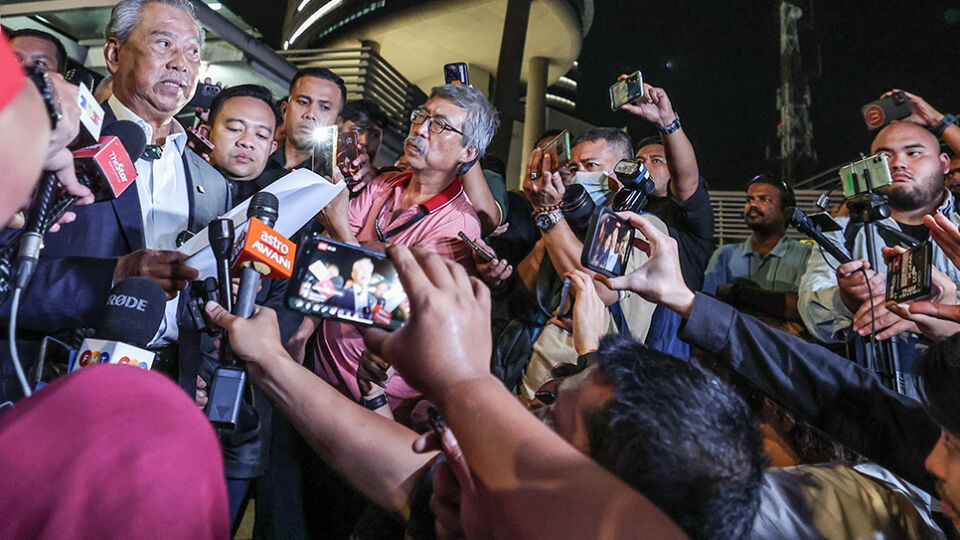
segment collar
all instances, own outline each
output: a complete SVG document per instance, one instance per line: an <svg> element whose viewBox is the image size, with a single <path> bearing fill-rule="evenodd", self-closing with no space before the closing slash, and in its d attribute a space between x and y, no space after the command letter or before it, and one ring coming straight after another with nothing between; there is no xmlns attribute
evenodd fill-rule
<svg viewBox="0 0 960 540"><path fill-rule="evenodd" d="M784 257L787 253L788 245L791 240L785 233L778 241L774 247L766 256ZM756 233L752 233L740 247L740 252L742 256L757 255L751 246Z"/></svg>
<svg viewBox="0 0 960 540"><path fill-rule="evenodd" d="M285 143L278 145L278 149L271 155L268 161L272 161L278 165L282 169L286 171L291 171L295 169L306 167L305 163L310 159L308 158L302 161L288 170L285 166L286 161L285 154Z"/></svg>
<svg viewBox="0 0 960 540"><path fill-rule="evenodd" d="M419 204L420 211L429 214L439 210L451 203L460 196L463 192L462 182L459 174L450 184L439 193L424 202ZM406 172L397 177L393 182L393 188L405 188L409 183L412 178L413 172Z"/></svg>
<svg viewBox="0 0 960 540"><path fill-rule="evenodd" d="M114 93L107 102L110 108L118 120L128 120L134 122L143 129L146 137L147 144L150 145L153 137L153 127L121 102ZM170 134L167 138L167 143L173 142L176 145L178 153L182 154L186 144L186 139L183 128L175 119L171 119L171 127Z"/></svg>

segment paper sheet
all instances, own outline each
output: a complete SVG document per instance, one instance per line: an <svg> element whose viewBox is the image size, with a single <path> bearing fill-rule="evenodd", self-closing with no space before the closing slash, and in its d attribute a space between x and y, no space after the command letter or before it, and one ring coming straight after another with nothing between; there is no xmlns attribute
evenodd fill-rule
<svg viewBox="0 0 960 540"><path fill-rule="evenodd" d="M298 169L277 180L262 190L275 194L279 201L278 217L273 229L288 239L345 188L345 183L333 184L308 169ZM185 264L201 271L202 277L216 276L216 262L209 246L208 231L204 228L177 250L189 256ZM247 210L250 199L247 199L221 217L234 221L236 244L245 232L247 224Z"/></svg>

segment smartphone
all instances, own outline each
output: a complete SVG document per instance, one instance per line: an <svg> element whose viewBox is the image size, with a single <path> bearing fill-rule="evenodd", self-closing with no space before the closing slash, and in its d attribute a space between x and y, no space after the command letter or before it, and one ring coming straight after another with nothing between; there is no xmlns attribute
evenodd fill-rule
<svg viewBox="0 0 960 540"><path fill-rule="evenodd" d="M204 109L210 109L213 100L222 90L221 86L199 82L192 98L187 105L188 110L198 107Z"/></svg>
<svg viewBox="0 0 960 540"><path fill-rule="evenodd" d="M571 277L566 277L563 282L561 291L560 300L554 313L554 317L559 318L565 313L570 310L565 309L569 299L569 293Z"/></svg>
<svg viewBox="0 0 960 540"><path fill-rule="evenodd" d="M353 166L353 161L359 157L360 152L357 134L351 131L339 132L337 144L337 164L344 176L348 177L352 177L358 172L357 168Z"/></svg>
<svg viewBox="0 0 960 540"><path fill-rule="evenodd" d="M461 231L458 234L461 239L485 262L489 262L496 258L495 254L491 253L486 249L482 248L470 239L465 233Z"/></svg>
<svg viewBox="0 0 960 540"><path fill-rule="evenodd" d="M587 241L581 255L581 263L584 267L610 277L620 276L624 274L631 251L634 235L634 229L627 221L617 215L607 207L601 206L593 213L587 232Z"/></svg>
<svg viewBox="0 0 960 540"><path fill-rule="evenodd" d="M893 121L908 117L911 113L909 104L906 95L902 92L898 91L893 93L885 98L872 102L862 107L862 114L868 129L873 130L879 129Z"/></svg>
<svg viewBox="0 0 960 540"><path fill-rule="evenodd" d="M384 253L374 251L336 241L319 235L314 235L303 241L304 247L295 267L286 292L286 300L289 307L302 313L328 319L392 330L399 328L408 319L410 306L394 266Z"/></svg>
<svg viewBox="0 0 960 540"><path fill-rule="evenodd" d="M932 244L928 240L921 244L897 256L887 266L887 279L886 300L898 303L929 295L931 290L932 260Z"/></svg>
<svg viewBox="0 0 960 540"><path fill-rule="evenodd" d="M211 141L204 137L196 128L191 127L187 129L187 141L193 143L193 150L199 154L209 154L213 151L214 147Z"/></svg>
<svg viewBox="0 0 960 540"><path fill-rule="evenodd" d="M878 189L892 184L887 154L877 154L844 166L839 170L844 196L848 198L857 195Z"/></svg>
<svg viewBox="0 0 960 540"><path fill-rule="evenodd" d="M565 130L542 147L542 151L543 155L550 154L552 158L552 171L555 172L561 167L565 166L571 159L570 146L570 134Z"/></svg>
<svg viewBox="0 0 960 540"><path fill-rule="evenodd" d="M338 136L339 128L335 125L315 129L313 135L314 145L313 154L311 162L311 170L319 175L332 180L333 167L336 162L338 143Z"/></svg>
<svg viewBox="0 0 960 540"><path fill-rule="evenodd" d="M612 111L616 111L625 104L632 102L644 95L643 88L643 79L639 69L625 79L615 82L609 89L610 102Z"/></svg>
<svg viewBox="0 0 960 540"><path fill-rule="evenodd" d="M469 85L469 78L466 63L459 62L445 64L443 68L445 84L456 84Z"/></svg>

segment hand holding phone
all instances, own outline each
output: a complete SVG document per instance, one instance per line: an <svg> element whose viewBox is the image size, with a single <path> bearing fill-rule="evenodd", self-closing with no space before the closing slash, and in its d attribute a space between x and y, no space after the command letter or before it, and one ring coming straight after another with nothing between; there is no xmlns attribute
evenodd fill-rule
<svg viewBox="0 0 960 540"><path fill-rule="evenodd" d="M881 99L875 101L863 106L861 111L868 129L875 130L880 128L895 120L899 120L907 117L911 115L910 105L904 92L898 91L892 93Z"/></svg>
<svg viewBox="0 0 960 540"><path fill-rule="evenodd" d="M932 259L932 244L928 240L916 247L908 250L892 258L887 265L886 294L886 301L900 303L929 295L931 291Z"/></svg>
<svg viewBox="0 0 960 540"><path fill-rule="evenodd" d="M496 258L496 255L488 250L481 247L470 239L462 230L458 235L464 242L469 247L485 262L489 262Z"/></svg>
<svg viewBox="0 0 960 540"><path fill-rule="evenodd" d="M613 84L609 89L610 102L612 111L616 111L626 104L631 103L644 95L644 89L642 76L640 71L638 70Z"/></svg>
<svg viewBox="0 0 960 540"><path fill-rule="evenodd" d="M358 139L356 133L351 131L339 133L336 151L337 159L337 164L344 176L353 177L358 172L358 168L353 163L360 154Z"/></svg>
<svg viewBox="0 0 960 540"><path fill-rule="evenodd" d="M626 220L620 217L608 208L601 206L594 213L587 231L587 240L581 255L581 263L584 267L609 277L615 277L624 275L631 251L635 230Z"/></svg>
<svg viewBox="0 0 960 540"><path fill-rule="evenodd" d="M558 135L543 146L542 151L543 155L549 154L551 157L550 163L552 172L556 172L560 168L568 164L571 159L570 144L570 134L565 130Z"/></svg>

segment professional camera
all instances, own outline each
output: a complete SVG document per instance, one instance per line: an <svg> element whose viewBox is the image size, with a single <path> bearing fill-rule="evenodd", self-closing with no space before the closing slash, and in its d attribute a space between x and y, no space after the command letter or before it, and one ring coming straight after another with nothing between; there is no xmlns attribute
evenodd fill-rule
<svg viewBox="0 0 960 540"><path fill-rule="evenodd" d="M611 207L614 212L629 211L637 213L642 212L648 202L648 198L655 190L655 185L646 167L641 163L627 159L619 161L614 170L618 180L622 184L622 188L613 194ZM596 204L587 193L585 187L575 183L565 187L563 199L563 210L564 216L570 227L579 238L584 238L591 217L596 210ZM604 204L611 199L608 197Z"/></svg>

